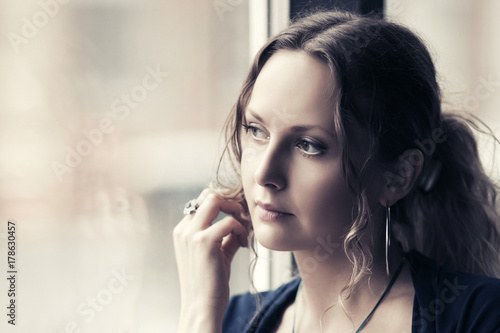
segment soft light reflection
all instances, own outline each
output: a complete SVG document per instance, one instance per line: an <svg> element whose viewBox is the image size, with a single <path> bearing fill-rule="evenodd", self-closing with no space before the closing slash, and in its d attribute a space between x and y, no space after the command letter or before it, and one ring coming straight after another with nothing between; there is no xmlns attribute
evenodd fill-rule
<svg viewBox="0 0 500 333"><path fill-rule="evenodd" d="M8 218L15 220L18 226L16 259L18 264L17 326L13 327L0 320L0 332L174 332L177 324L179 301L177 275L171 236L173 227L181 219L182 205L210 183L217 162L220 130L233 103L248 67L248 2L242 2L221 20L211 2L155 1L53 1L25 3L0 2L0 31L3 37L0 43L0 115L0 269L6 273L5 237ZM7 282L0 279L0 303L5 303ZM247 252L240 259L244 267L249 262Z"/></svg>

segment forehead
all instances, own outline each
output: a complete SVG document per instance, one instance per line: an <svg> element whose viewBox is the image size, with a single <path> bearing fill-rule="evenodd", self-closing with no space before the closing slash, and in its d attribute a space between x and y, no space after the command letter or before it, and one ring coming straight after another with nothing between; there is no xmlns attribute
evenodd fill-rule
<svg viewBox="0 0 500 333"><path fill-rule="evenodd" d="M336 86L329 67L324 63L302 51L287 51L281 50L270 57L259 74L253 88L251 97L247 107L263 117L285 115L301 121L320 122L331 121L335 104Z"/></svg>

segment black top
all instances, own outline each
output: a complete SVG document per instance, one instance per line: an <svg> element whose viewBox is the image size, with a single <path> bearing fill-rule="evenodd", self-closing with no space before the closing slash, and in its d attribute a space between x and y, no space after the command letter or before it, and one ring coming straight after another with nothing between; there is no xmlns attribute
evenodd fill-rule
<svg viewBox="0 0 500 333"><path fill-rule="evenodd" d="M446 266L440 267L436 262L413 249L406 256L411 268L411 273L415 292L412 323L412 332L417 333L443 332L500 333L500 279L486 277L453 271ZM286 308L294 302L300 278L296 278L275 290L262 293L263 298L261 311L254 321L250 322L255 313L255 296L250 293L233 296L230 300L224 316L223 327L223 333L267 333L273 331L281 319Z"/></svg>

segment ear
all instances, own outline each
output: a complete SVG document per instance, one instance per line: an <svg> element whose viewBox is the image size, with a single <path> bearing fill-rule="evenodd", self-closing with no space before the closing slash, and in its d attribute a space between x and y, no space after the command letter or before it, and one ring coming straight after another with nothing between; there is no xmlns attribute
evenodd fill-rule
<svg viewBox="0 0 500 333"><path fill-rule="evenodd" d="M421 151L417 149L409 149L399 156L398 160L391 164L390 169L384 172L384 183L380 196L379 201L382 206L392 205L407 195L412 189L422 170L424 161L424 157Z"/></svg>

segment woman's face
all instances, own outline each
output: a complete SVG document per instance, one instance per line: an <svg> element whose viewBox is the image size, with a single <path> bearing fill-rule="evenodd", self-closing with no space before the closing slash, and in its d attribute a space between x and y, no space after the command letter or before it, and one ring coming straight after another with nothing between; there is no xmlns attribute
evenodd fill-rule
<svg viewBox="0 0 500 333"><path fill-rule="evenodd" d="M243 150L241 164L243 186L257 240L268 249L288 251L317 248L319 239L340 243L352 220L353 199L342 176L340 147L334 134L333 108L335 103L328 90L332 85L329 66L300 51L279 51L268 60L257 78L246 110L241 142Z"/></svg>

